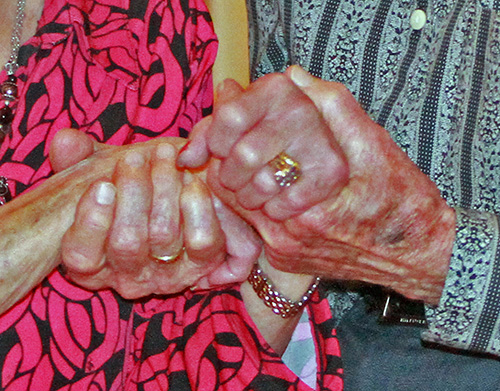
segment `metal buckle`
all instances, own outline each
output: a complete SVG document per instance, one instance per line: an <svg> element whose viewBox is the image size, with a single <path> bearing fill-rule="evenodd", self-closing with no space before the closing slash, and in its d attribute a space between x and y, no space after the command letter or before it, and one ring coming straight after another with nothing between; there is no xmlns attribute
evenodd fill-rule
<svg viewBox="0 0 500 391"><path fill-rule="evenodd" d="M421 301L408 299L401 295L391 292L387 294L382 313L379 319L379 323L393 325L403 325L421 327L427 327L427 320L426 322L424 303Z"/></svg>

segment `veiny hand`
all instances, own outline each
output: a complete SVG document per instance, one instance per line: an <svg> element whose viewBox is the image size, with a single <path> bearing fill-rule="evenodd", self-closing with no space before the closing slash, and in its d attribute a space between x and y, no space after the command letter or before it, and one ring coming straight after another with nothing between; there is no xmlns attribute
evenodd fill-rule
<svg viewBox="0 0 500 391"><path fill-rule="evenodd" d="M175 166L176 150L183 145L184 140L167 138L147 146L137 144L128 147L118 160L112 177L94 183L82 197L78 205L74 223L63 237L61 253L65 271L72 280L89 289L113 288L126 298L137 298L153 293L162 294L178 292L194 284L204 287L243 280L247 275L261 248L254 232L245 222L222 206L217 200L213 201L211 195L202 181L203 172L196 176L178 171ZM55 169L60 170L99 149L106 149L109 155L109 148L121 148L96 145L78 131L61 131L52 143L51 160ZM159 261L154 258L181 253L178 259L167 263Z"/></svg>
<svg viewBox="0 0 500 391"><path fill-rule="evenodd" d="M283 75L267 75L245 91L228 81L219 93L220 99L212 117L199 125L189 146L181 155L178 162L182 166L197 166L212 153L217 159L211 160L208 178L209 186L221 199L257 229L264 241L267 256L272 265L284 271L315 273L327 278L365 281L390 287L407 296L433 303L438 301L447 272L455 230L455 212L446 205L435 185L420 171L392 140L387 132L370 119L347 89L340 84L315 79L298 67L292 67ZM272 178L273 169L268 164L275 154L283 150L301 164L302 176L288 188L278 188Z"/></svg>

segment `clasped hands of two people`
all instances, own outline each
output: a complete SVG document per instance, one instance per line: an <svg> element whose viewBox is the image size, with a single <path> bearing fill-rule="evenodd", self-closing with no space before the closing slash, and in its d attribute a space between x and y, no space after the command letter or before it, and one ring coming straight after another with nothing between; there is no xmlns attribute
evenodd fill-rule
<svg viewBox="0 0 500 391"><path fill-rule="evenodd" d="M314 78L295 65L282 74L264 76L244 90L233 81L225 81L218 89L218 100L213 114L196 125L185 148L183 139L166 138L128 147L114 168L113 186L106 181L96 181L80 200L74 223L65 235L62 244L63 263L70 278L88 288L112 287L125 297L132 298L155 293L173 293L193 285L202 287L244 280L263 247L269 264L283 271L312 274L334 279L359 280L387 286L405 295L435 303L440 297L454 238L455 216L434 185L409 159L391 139L388 133L369 118L346 88L339 84ZM54 168L59 170L95 150L86 136L62 131L53 145L51 156ZM275 170L267 163L283 151L300 163L301 177L289 187L280 187L273 176ZM178 253L183 248L182 259L163 264L152 257ZM118 147L100 147L91 158L96 159Z"/></svg>

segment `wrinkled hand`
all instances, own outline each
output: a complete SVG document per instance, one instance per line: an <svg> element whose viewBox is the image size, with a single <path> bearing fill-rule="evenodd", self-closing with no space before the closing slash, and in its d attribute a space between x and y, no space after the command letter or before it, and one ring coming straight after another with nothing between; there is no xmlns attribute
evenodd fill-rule
<svg viewBox="0 0 500 391"><path fill-rule="evenodd" d="M437 188L411 161L392 140L387 132L368 117L345 87L339 84L315 79L298 67L292 67L283 75L269 75L262 78L245 91L227 81L219 93L221 97L212 117L199 124L188 147L179 157L178 165L191 167L201 164L212 154L218 159L211 160L208 178L209 186L219 198L254 226L263 238L268 259L276 267L285 271L315 273L328 278L365 281L390 287L411 298L423 299L433 304L438 301L447 272L455 230L455 215L442 198ZM302 176L288 188L280 188L273 180L274 169L267 163L280 151L284 151L301 165Z"/></svg>
<svg viewBox="0 0 500 391"><path fill-rule="evenodd" d="M178 292L194 284L204 287L243 280L247 275L260 250L260 244L251 228L242 220L212 197L202 180L203 172L196 176L178 171L175 166L176 151L184 144L184 140L167 138L147 146L138 144L126 147L127 151L121 152L112 175L91 185L78 204L74 222L62 239L61 256L65 271L72 280L89 289L113 288L126 298L137 298L153 293L162 294ZM51 151L51 160L55 170L61 170L98 150L114 148L118 151L124 147L110 147L92 143L86 136L76 131L66 130L59 133L54 140ZM181 253L178 259L167 263L156 260L155 255L160 257Z"/></svg>

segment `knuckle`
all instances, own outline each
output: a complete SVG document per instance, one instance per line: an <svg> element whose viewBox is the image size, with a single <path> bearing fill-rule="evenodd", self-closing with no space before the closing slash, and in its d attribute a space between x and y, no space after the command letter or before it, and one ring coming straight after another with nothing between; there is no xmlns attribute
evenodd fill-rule
<svg viewBox="0 0 500 391"><path fill-rule="evenodd" d="M98 210L94 210L93 212L88 214L84 220L83 224L86 230L95 231L100 232L105 231L109 228L110 222L110 218L107 214L103 213Z"/></svg>
<svg viewBox="0 0 500 391"><path fill-rule="evenodd" d="M169 245L173 243L177 239L178 235L178 230L166 222L161 223L160 221L157 221L150 226L149 235L149 241L150 245L155 246Z"/></svg>
<svg viewBox="0 0 500 391"><path fill-rule="evenodd" d="M259 167L262 163L262 158L259 150L250 144L244 141L238 143L234 149L234 156L236 160L236 163L241 165L246 168L252 168Z"/></svg>
<svg viewBox="0 0 500 391"><path fill-rule="evenodd" d="M323 95L322 100L329 105L336 105L340 101L348 99L355 99L350 91L344 84L336 82L329 82L329 87Z"/></svg>
<svg viewBox="0 0 500 391"><path fill-rule="evenodd" d="M108 248L117 256L121 258L138 256L140 254L142 242L141 238L135 234L135 230L122 229L120 234L116 234L112 236L108 242Z"/></svg>
<svg viewBox="0 0 500 391"><path fill-rule="evenodd" d="M288 193L287 198L287 204L290 210L296 211L300 211L303 210L309 206L311 193L310 191L309 191L305 193L301 192L294 192Z"/></svg>
<svg viewBox="0 0 500 391"><path fill-rule="evenodd" d="M190 249L198 253L201 253L206 252L212 249L214 245L214 241L210 238L211 237L198 235L198 236L190 241L189 245Z"/></svg>
<svg viewBox="0 0 500 391"><path fill-rule="evenodd" d="M318 176L316 183L318 186L325 185L335 186L344 185L348 182L350 172L348 164L347 164L343 155L334 151L330 151L325 158L322 155L316 163L314 171Z"/></svg>
<svg viewBox="0 0 500 391"><path fill-rule="evenodd" d="M190 251L194 252L198 256L206 257L213 254L218 251L220 247L218 243L217 236L211 233L203 232L198 232L198 233L189 238L187 245L188 245Z"/></svg>
<svg viewBox="0 0 500 391"><path fill-rule="evenodd" d="M239 205L240 205L245 209L250 210L254 210L258 209L264 204L265 200L263 199L253 197L249 197L247 193L237 193L236 196L237 201Z"/></svg>
<svg viewBox="0 0 500 391"><path fill-rule="evenodd" d="M274 95L278 92L283 92L289 90L293 88L293 84L289 78L283 74L279 73L273 73L265 76L259 79L255 83L259 86L262 84L269 93Z"/></svg>
<svg viewBox="0 0 500 391"><path fill-rule="evenodd" d="M245 124L245 120L244 113L241 106L235 102L230 102L221 105L214 114L215 119L233 130L243 129Z"/></svg>

